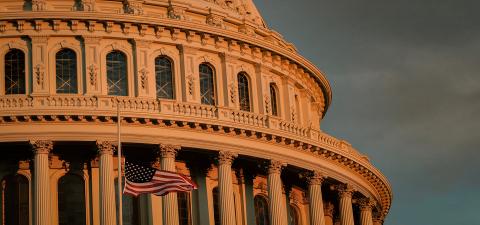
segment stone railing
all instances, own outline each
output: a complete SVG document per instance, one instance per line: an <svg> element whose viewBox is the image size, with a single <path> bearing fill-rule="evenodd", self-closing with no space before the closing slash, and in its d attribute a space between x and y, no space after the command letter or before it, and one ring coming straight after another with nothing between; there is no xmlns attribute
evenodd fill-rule
<svg viewBox="0 0 480 225"><path fill-rule="evenodd" d="M178 102L174 100L147 99L126 97L96 96L54 95L56 96L6 96L0 97L0 116L19 116L30 115L34 113L44 114L51 113L54 115L73 115L116 116L117 104L125 117L132 117L143 116L151 118L170 119L194 118L220 125L225 124L247 129L258 129L263 131L266 129L287 134L293 138L297 137L306 140L314 141L326 147L354 155L358 155L359 158L367 158L353 149L347 142L338 139L320 131L309 127L304 127L296 123L283 120L278 117L241 111L227 108L223 108L195 103Z"/></svg>

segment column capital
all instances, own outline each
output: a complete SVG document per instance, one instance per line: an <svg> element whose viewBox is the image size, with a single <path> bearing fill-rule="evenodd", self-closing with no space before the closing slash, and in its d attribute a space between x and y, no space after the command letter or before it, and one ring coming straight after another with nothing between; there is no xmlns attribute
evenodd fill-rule
<svg viewBox="0 0 480 225"><path fill-rule="evenodd" d="M371 211L373 207L377 206L376 205L376 201L371 198L360 198L362 199L358 199L357 201L360 207L360 210L363 211Z"/></svg>
<svg viewBox="0 0 480 225"><path fill-rule="evenodd" d="M106 155L104 154L113 155L114 151L115 151L116 145L109 141L98 141L96 142L98 153L101 155Z"/></svg>
<svg viewBox="0 0 480 225"><path fill-rule="evenodd" d="M164 144L160 144L159 147L159 152L161 157L164 158L175 158L175 157L177 153L181 148L181 146L180 145Z"/></svg>
<svg viewBox="0 0 480 225"><path fill-rule="evenodd" d="M314 170L314 171L309 172L307 179L309 185L321 185L326 177L325 174L319 171Z"/></svg>
<svg viewBox="0 0 480 225"><path fill-rule="evenodd" d="M221 151L219 152L218 161L219 165L221 165L226 164L231 165L233 161L238 155L238 154L233 152L227 151Z"/></svg>
<svg viewBox="0 0 480 225"><path fill-rule="evenodd" d="M287 164L281 161L275 160L271 160L268 166L268 174L280 174L282 170Z"/></svg>
<svg viewBox="0 0 480 225"><path fill-rule="evenodd" d="M49 140L30 140L30 144L35 155L36 154L49 154L52 149L53 151L53 141Z"/></svg>
<svg viewBox="0 0 480 225"><path fill-rule="evenodd" d="M338 185L337 190L338 188L340 198L347 197L352 198L353 194L355 191L353 185L349 184L340 184L342 185Z"/></svg>

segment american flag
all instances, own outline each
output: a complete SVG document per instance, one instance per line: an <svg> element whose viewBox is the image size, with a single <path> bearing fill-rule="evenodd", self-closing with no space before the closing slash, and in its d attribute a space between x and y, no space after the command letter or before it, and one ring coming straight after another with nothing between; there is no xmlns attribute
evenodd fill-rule
<svg viewBox="0 0 480 225"><path fill-rule="evenodd" d="M125 162L125 175L126 179L124 191L124 194L129 194L135 196L146 193L150 194L154 194L159 196L163 196L171 192L188 192L198 188L195 183L185 176L178 173L160 170L155 169L150 167L146 167L127 162Z"/></svg>

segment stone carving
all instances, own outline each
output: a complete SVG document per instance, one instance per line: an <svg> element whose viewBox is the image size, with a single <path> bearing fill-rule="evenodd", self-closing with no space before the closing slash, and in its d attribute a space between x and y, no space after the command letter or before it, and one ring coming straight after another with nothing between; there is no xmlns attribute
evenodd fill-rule
<svg viewBox="0 0 480 225"><path fill-rule="evenodd" d="M89 32L93 32L95 31L96 21L89 21L87 22L88 30Z"/></svg>
<svg viewBox="0 0 480 225"><path fill-rule="evenodd" d="M229 88L231 103L235 103L236 101L237 96L236 95L236 89L235 84L233 81L229 84Z"/></svg>
<svg viewBox="0 0 480 225"><path fill-rule="evenodd" d="M149 72L146 68L143 68L139 71L140 75L140 80L142 89L146 89L147 84L148 80L148 76Z"/></svg>
<svg viewBox="0 0 480 225"><path fill-rule="evenodd" d="M6 31L6 25L7 25L6 21L0 21L0 32L2 32L2 33Z"/></svg>
<svg viewBox="0 0 480 225"><path fill-rule="evenodd" d="M285 163L277 160L271 160L270 164L268 166L268 174L272 174L276 173L280 174L282 170L286 165Z"/></svg>
<svg viewBox="0 0 480 225"><path fill-rule="evenodd" d="M325 216L332 217L333 219L334 211L334 204L333 204L330 202L326 202L324 205L324 212Z"/></svg>
<svg viewBox="0 0 480 225"><path fill-rule="evenodd" d="M271 100L269 95L265 94L264 96L264 100L265 106L266 114L269 114L270 116L271 110Z"/></svg>
<svg viewBox="0 0 480 225"><path fill-rule="evenodd" d="M18 20L16 24L17 24L17 29L20 33L23 32L24 28L25 21L23 20Z"/></svg>
<svg viewBox="0 0 480 225"><path fill-rule="evenodd" d="M74 32L78 30L78 25L79 21L77 20L71 20L70 24L71 26L71 30Z"/></svg>
<svg viewBox="0 0 480 225"><path fill-rule="evenodd" d="M53 20L52 26L53 24L53 29L56 33L57 32L60 30L61 20Z"/></svg>
<svg viewBox="0 0 480 225"><path fill-rule="evenodd" d="M195 79L193 76L193 75L190 74L187 78L188 90L190 95L193 96L194 87L194 83Z"/></svg>
<svg viewBox="0 0 480 225"><path fill-rule="evenodd" d="M219 15L214 14L210 12L210 13L206 18L206 23L209 25L221 28L225 27L224 26L224 17Z"/></svg>
<svg viewBox="0 0 480 225"><path fill-rule="evenodd" d="M373 207L377 206L376 205L376 201L371 198L362 198L358 200L357 201L358 205L359 204L361 211L371 211Z"/></svg>
<svg viewBox="0 0 480 225"><path fill-rule="evenodd" d="M110 21L107 21L106 24L105 29L107 33L111 33L114 25L114 22Z"/></svg>
<svg viewBox="0 0 480 225"><path fill-rule="evenodd" d="M81 9L80 10L84 11L91 12L95 11L95 0L82 0L80 4Z"/></svg>
<svg viewBox="0 0 480 225"><path fill-rule="evenodd" d="M182 20L186 20L185 13L186 8L182 7L175 6L171 5L170 4L168 8L168 12L167 14L168 18L173 19Z"/></svg>
<svg viewBox="0 0 480 225"><path fill-rule="evenodd" d="M49 154L50 151L53 150L53 141L49 140L32 140L31 139L30 144L35 155L36 154Z"/></svg>
<svg viewBox="0 0 480 225"><path fill-rule="evenodd" d="M124 12L128 14L139 15L143 15L144 13L143 4L143 0L124 0Z"/></svg>
<svg viewBox="0 0 480 225"><path fill-rule="evenodd" d="M114 152L116 148L116 145L108 141L97 141L96 143L98 151L99 154L102 155L106 154L113 155Z"/></svg>
<svg viewBox="0 0 480 225"><path fill-rule="evenodd" d="M36 82L37 80L37 85L41 86L43 89L44 81L44 77L45 69L44 65L40 64L38 64L34 67L34 71Z"/></svg>
<svg viewBox="0 0 480 225"><path fill-rule="evenodd" d="M35 20L34 23L34 27L35 31L41 31L42 29L42 25L43 21L41 20Z"/></svg>
<svg viewBox="0 0 480 225"><path fill-rule="evenodd" d="M160 156L163 158L175 158L175 157L177 153L181 148L181 146L177 145L165 144L161 144L159 145L160 149Z"/></svg>
<svg viewBox="0 0 480 225"><path fill-rule="evenodd" d="M32 11L42 11L46 10L46 0L33 0L31 1L32 7Z"/></svg>
<svg viewBox="0 0 480 225"><path fill-rule="evenodd" d="M235 153L228 151L221 151L219 152L218 161L219 165L221 165L226 164L231 165L233 161L238 155Z"/></svg>
<svg viewBox="0 0 480 225"><path fill-rule="evenodd" d="M98 68L95 64L91 64L88 68L88 71L90 83L91 85L96 87L97 85L97 72Z"/></svg>
<svg viewBox="0 0 480 225"><path fill-rule="evenodd" d="M340 198L344 198L345 197L351 198L353 194L355 191L354 187L350 184L341 184L343 185L338 185L337 189L338 189L339 194Z"/></svg>

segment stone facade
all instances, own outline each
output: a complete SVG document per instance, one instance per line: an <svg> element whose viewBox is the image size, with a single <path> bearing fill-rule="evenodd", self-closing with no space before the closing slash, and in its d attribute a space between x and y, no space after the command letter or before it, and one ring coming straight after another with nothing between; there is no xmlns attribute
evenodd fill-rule
<svg viewBox="0 0 480 225"><path fill-rule="evenodd" d="M32 191L23 212L28 214L28 224L65 224L62 189L68 175L80 177L84 195L83 225L116 225L115 190L114 180L118 175L116 151L116 111L119 106L122 116L122 138L126 158L162 169L179 172L194 179L200 188L187 196L172 194L164 197L146 196L133 200L136 224L225 225L253 225L258 219L257 197L266 199L268 204L268 219L272 225L331 225L338 220L343 225L360 225L382 224L390 208L392 193L387 179L359 152L347 142L328 135L321 130L321 122L331 102L331 89L325 75L310 62L297 53L295 47L267 27L251 0L193 1L189 0L155 1L123 0L91 0L19 1L10 0L0 2L0 149L7 155L0 160L0 179L2 183L2 221L22 220L9 215L8 195L12 175L24 177ZM125 63L119 66L125 74L124 94L112 95L110 90L115 83L107 76L111 71L108 57L113 51L125 56ZM157 59L165 57L171 64L171 94L169 98L159 98L159 65ZM202 72L202 63L213 70L212 104L205 104ZM61 64L58 53L67 49L75 64ZM58 74L73 72L76 76L69 80ZM60 92L65 85L74 91L66 94ZM239 74L245 75L247 82L240 84ZM23 64L21 70L11 68Z"/></svg>

